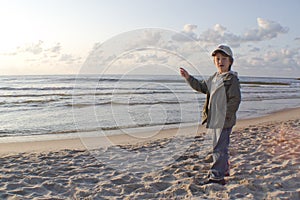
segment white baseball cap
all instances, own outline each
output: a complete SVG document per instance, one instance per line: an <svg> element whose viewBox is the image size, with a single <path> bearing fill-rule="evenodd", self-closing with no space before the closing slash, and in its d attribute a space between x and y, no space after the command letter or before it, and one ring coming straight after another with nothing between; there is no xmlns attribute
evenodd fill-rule
<svg viewBox="0 0 300 200"><path fill-rule="evenodd" d="M221 44L223 45L220 45L213 51L211 55L214 56L215 56L215 54L219 51L220 51L233 58L233 54L231 48L229 46L225 45Z"/></svg>

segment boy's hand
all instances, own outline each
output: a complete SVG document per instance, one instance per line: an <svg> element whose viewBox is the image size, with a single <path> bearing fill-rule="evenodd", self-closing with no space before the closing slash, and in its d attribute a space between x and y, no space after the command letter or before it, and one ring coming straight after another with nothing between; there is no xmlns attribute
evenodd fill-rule
<svg viewBox="0 0 300 200"><path fill-rule="evenodd" d="M188 79L190 75L189 74L184 68L180 68L180 72L181 76L185 78L186 79Z"/></svg>

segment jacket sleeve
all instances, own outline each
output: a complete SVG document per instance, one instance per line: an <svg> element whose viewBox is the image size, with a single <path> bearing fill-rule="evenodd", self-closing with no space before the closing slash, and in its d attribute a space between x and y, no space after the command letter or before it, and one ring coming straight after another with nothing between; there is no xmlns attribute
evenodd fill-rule
<svg viewBox="0 0 300 200"><path fill-rule="evenodd" d="M208 92L208 90L206 82L204 80L200 81L192 76L190 75L188 79L187 80L187 81L192 88L197 91L202 93L207 94Z"/></svg>
<svg viewBox="0 0 300 200"><path fill-rule="evenodd" d="M231 82L228 89L226 93L227 93L227 109L226 118L229 118L234 117L239 107L240 101L241 103L241 99L240 84L238 78L235 76L233 76Z"/></svg>

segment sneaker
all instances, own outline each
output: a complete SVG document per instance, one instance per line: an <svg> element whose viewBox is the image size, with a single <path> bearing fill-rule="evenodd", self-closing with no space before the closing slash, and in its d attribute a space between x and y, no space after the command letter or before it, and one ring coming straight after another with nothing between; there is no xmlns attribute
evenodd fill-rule
<svg viewBox="0 0 300 200"><path fill-rule="evenodd" d="M210 179L208 179L202 182L199 182L199 185L204 185L208 184L215 183L222 185L225 185L226 183L224 179L218 180Z"/></svg>

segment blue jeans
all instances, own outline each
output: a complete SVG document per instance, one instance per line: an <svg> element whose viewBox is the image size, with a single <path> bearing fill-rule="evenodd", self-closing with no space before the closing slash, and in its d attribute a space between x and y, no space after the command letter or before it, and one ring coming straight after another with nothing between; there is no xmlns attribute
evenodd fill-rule
<svg viewBox="0 0 300 200"><path fill-rule="evenodd" d="M229 158L228 151L230 139L230 134L232 130L232 128L224 128L222 129L217 129L213 130L213 136L212 134L213 144L213 163L209 174L211 179L218 180L220 180L224 178L225 174L225 172L229 170L229 166L228 161Z"/></svg>

